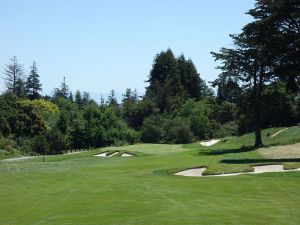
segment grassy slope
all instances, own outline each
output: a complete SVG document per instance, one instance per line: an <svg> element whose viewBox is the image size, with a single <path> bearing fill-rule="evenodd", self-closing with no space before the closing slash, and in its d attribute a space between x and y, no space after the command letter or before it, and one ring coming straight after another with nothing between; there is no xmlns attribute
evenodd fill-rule
<svg viewBox="0 0 300 225"><path fill-rule="evenodd" d="M251 151L247 148L239 149L242 145L246 146L253 143L253 133L237 138L233 137L224 142L211 147L202 147L198 143L186 145L183 148L179 145L156 145L144 144L115 148L106 148L70 155L46 157L46 162L42 163L40 158L31 161L19 163L0 163L0 224L7 224L300 224L299 210L300 206L299 182L300 172L278 173L270 173L255 175L245 175L234 177L228 177L192 178L175 176L171 173L184 168L207 165L209 173L215 173L251 170L250 164L261 163L272 163L272 160L261 154L262 149ZM264 142L269 145L286 144L297 141L300 136L300 128L294 127L271 139L264 134ZM119 158L121 157L99 158L91 155L108 150L112 151L119 150L135 153L138 157ZM286 164L300 165L299 162L286 162ZM280 129L272 129L271 133L275 132Z"/></svg>

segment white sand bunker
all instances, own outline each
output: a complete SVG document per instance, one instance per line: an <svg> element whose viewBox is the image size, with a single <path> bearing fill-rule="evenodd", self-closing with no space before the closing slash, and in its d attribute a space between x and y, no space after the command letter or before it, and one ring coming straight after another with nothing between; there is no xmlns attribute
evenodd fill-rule
<svg viewBox="0 0 300 225"><path fill-rule="evenodd" d="M200 142L201 145L206 146L211 146L219 142L221 140L216 140L212 139L214 140L204 141Z"/></svg>
<svg viewBox="0 0 300 225"><path fill-rule="evenodd" d="M196 168L184 170L179 172L175 173L175 175L183 176L196 177L209 177L228 176L235 176L245 174L257 174L271 172L283 172L296 171L300 171L300 168L296 169L286 170L284 170L283 165L262 165L260 166L253 166L254 170L254 172L234 173L230 173L214 175L208 175L204 176L203 174L206 170L208 168L201 167L203 168Z"/></svg>
<svg viewBox="0 0 300 225"><path fill-rule="evenodd" d="M109 155L108 156L108 157L112 157L118 154L120 152L117 151Z"/></svg>
<svg viewBox="0 0 300 225"><path fill-rule="evenodd" d="M102 157L111 157L115 156L119 154L119 151L115 151L117 152L113 152L111 155L110 152L103 152L99 154L93 156ZM124 157L131 157L135 155L128 153L127 153L123 153L119 156Z"/></svg>
<svg viewBox="0 0 300 225"><path fill-rule="evenodd" d="M204 171L206 171L206 168L204 167L200 168L196 168L185 170L175 173L175 175L183 176L196 177L201 177Z"/></svg>
<svg viewBox="0 0 300 225"><path fill-rule="evenodd" d="M101 153L93 156L102 157L108 157L107 153L108 155L108 152L105 152Z"/></svg>
<svg viewBox="0 0 300 225"><path fill-rule="evenodd" d="M124 153L120 156L123 157L131 157L135 155L133 155L128 153Z"/></svg>
<svg viewBox="0 0 300 225"><path fill-rule="evenodd" d="M8 162L19 161L25 161L26 160L35 158L35 156L23 156L25 157L12 158L1 160L4 161Z"/></svg>

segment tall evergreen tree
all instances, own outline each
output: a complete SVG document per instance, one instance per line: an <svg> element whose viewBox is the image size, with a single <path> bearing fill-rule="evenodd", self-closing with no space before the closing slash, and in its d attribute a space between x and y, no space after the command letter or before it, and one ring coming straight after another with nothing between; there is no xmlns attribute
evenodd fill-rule
<svg viewBox="0 0 300 225"><path fill-rule="evenodd" d="M4 77L5 83L7 90L7 92L11 92L21 97L22 91L24 88L24 84L23 77L24 73L22 65L18 63L17 57L15 55L14 57L10 59L10 63L6 65L6 67L4 70Z"/></svg>
<svg viewBox="0 0 300 225"><path fill-rule="evenodd" d="M60 97L66 99L68 99L70 94L69 90L69 86L66 83L65 78L64 76L63 81L61 84L60 88L55 88L54 91L54 98Z"/></svg>
<svg viewBox="0 0 300 225"><path fill-rule="evenodd" d="M113 90L112 89L108 96L107 100L107 104L110 106L118 106L118 103L115 95L115 91Z"/></svg>
<svg viewBox="0 0 300 225"><path fill-rule="evenodd" d="M222 71L221 77L231 77L237 80L241 84L244 91L250 93L250 100L255 126L255 146L262 146L261 133L261 129L263 113L262 107L264 90L266 85L270 85L279 78L295 82L300 73L299 49L297 40L300 40L299 32L300 25L299 16L300 2L292 0L285 1L281 0L276 1L268 0L258 0L254 9L250 10L249 14L254 17L254 21L244 26L242 33L238 35L230 35L233 39L235 48L230 49L224 48L218 53L212 53L216 60L222 61L222 65L219 67ZM297 27L294 28L289 25L293 24ZM288 41L282 39L282 37L286 37ZM294 38L289 38L291 33ZM285 66L290 64L290 69ZM287 11L286 4L289 6ZM293 41L290 43L286 42Z"/></svg>
<svg viewBox="0 0 300 225"><path fill-rule="evenodd" d="M173 97L177 96L180 98L184 96L184 91L181 83L180 76L178 72L177 63L176 58L170 48L165 52L163 51L155 57L153 65L148 79L149 85L146 89L146 97L154 101L161 112L168 111L172 108L171 104L172 105L174 101Z"/></svg>
<svg viewBox="0 0 300 225"><path fill-rule="evenodd" d="M248 34L255 33L256 39L260 46L274 62L268 69L272 73L286 82L288 88L293 91L299 90L300 84L300 28L300 0L257 0L254 9L252 9L248 12L255 20L244 27L244 32Z"/></svg>
<svg viewBox="0 0 300 225"><path fill-rule="evenodd" d="M83 103L83 102L81 93L78 89L75 94L75 103L80 107L82 107Z"/></svg>
<svg viewBox="0 0 300 225"><path fill-rule="evenodd" d="M194 98L197 100L202 99L203 95L201 88L201 84L203 81L201 80L196 68L191 59L187 60L185 58L183 54L177 59L178 64L178 68L180 75L182 85L183 85L186 92L188 98Z"/></svg>
<svg viewBox="0 0 300 225"><path fill-rule="evenodd" d="M39 92L42 90L42 86L39 80L39 76L37 68L37 65L35 61L33 61L33 63L31 67L30 68L30 72L28 78L27 77L26 88L28 97L32 100L32 99L36 99L40 97L40 96Z"/></svg>

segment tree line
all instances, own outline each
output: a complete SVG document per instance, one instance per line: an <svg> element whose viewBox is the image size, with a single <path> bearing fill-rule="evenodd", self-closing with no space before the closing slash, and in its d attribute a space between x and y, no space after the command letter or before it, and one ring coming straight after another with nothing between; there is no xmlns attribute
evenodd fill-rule
<svg viewBox="0 0 300 225"><path fill-rule="evenodd" d="M147 82L146 93L140 97L136 90L127 89L119 103L113 89L106 100L102 98L100 102L95 102L87 92L71 92L64 77L60 86L54 89L51 96L43 96L37 65L34 61L26 78L21 65L14 56L5 67L3 74L6 90L0 97L0 148L7 153L18 151L34 154L54 154L61 153L69 149L79 149L113 145L132 144L138 142L161 143L187 143L202 139L217 138L255 131L255 146L262 146L261 129L276 126L296 125L300 120L299 74L300 68L300 38L299 34L300 24L300 2L293 0L261 0L256 2L255 8L248 12L255 20L246 25L238 35L231 35L234 43L233 48L223 48L218 52L211 54L221 63L219 67L221 73L217 79L208 84L202 79L192 60L182 55L176 57L171 49L158 53L154 58Z"/></svg>

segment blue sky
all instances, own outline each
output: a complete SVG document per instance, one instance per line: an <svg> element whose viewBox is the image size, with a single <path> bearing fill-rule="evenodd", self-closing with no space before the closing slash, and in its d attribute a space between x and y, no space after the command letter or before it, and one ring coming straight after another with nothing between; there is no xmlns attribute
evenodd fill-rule
<svg viewBox="0 0 300 225"><path fill-rule="evenodd" d="M120 95L127 88L136 88L140 94L144 94L145 83L152 65L154 56L162 50L171 48L176 55L183 53L187 58L191 58L197 67L201 77L207 81L215 80L219 72L215 68L216 64L210 54L211 51L217 51L222 47L230 47L232 43L228 35L232 33L239 33L242 27L252 19L244 13L254 6L254 0L140 0L108 0L104 1L78 0L25 0L0 0L0 66L2 70L12 56L16 55L28 73L33 60L37 62L43 88L45 93L49 94L54 88L59 86L64 76L72 91L79 89L90 92L95 99L99 101L101 93L105 96L112 88ZM0 91L4 90L3 80L0 80Z"/></svg>

